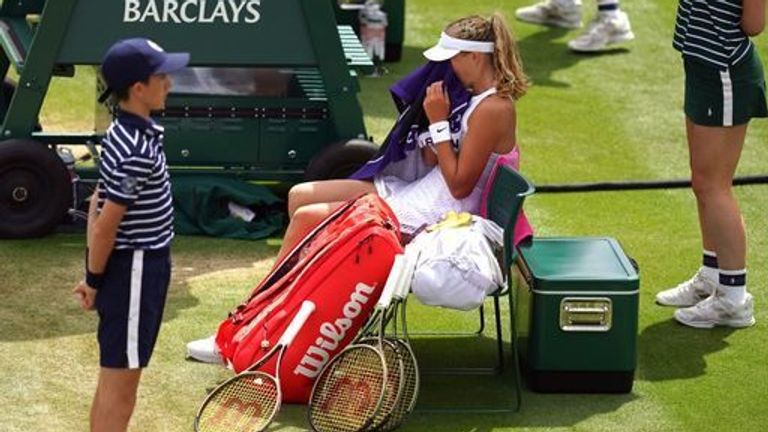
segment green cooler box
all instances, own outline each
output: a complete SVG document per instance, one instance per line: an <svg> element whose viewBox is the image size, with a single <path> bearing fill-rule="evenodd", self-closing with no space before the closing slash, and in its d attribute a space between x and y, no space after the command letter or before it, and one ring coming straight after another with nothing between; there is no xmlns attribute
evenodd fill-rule
<svg viewBox="0 0 768 432"><path fill-rule="evenodd" d="M639 278L634 264L625 254L617 241L611 238L537 238L520 246L515 271L518 342L527 381L532 390L542 392L612 393L627 393L632 389L637 352Z"/></svg>

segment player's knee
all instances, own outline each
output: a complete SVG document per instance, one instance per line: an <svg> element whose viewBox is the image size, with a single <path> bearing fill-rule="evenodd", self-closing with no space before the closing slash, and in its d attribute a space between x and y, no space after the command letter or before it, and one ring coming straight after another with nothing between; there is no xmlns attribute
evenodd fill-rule
<svg viewBox="0 0 768 432"><path fill-rule="evenodd" d="M693 192L699 200L707 200L718 195L718 194L727 193L730 188L730 181L726 180L722 180L710 175L693 173L691 180Z"/></svg>
<svg viewBox="0 0 768 432"><path fill-rule="evenodd" d="M291 221L299 226L307 228L315 225L327 215L325 209L322 205L316 204L310 204L299 207L295 212Z"/></svg>
<svg viewBox="0 0 768 432"><path fill-rule="evenodd" d="M136 401L136 392L125 388L112 388L108 390L100 389L96 400L97 406L97 410L104 413L108 413L116 419L126 420L130 418L134 409Z"/></svg>
<svg viewBox="0 0 768 432"><path fill-rule="evenodd" d="M311 220L316 212L310 205L304 205L296 208L293 214L292 221L298 224L304 224L308 221Z"/></svg>
<svg viewBox="0 0 768 432"><path fill-rule="evenodd" d="M288 212L289 218L293 218L293 217L297 210L308 203L308 196L311 192L309 188L307 183L300 183L290 188L288 195Z"/></svg>

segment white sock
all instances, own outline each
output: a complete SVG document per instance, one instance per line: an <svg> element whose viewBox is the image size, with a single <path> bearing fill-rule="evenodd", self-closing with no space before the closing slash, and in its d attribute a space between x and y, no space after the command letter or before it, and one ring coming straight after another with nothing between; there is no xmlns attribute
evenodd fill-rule
<svg viewBox="0 0 768 432"><path fill-rule="evenodd" d="M600 16L605 18L617 16L620 9L618 0L597 0L598 12Z"/></svg>
<svg viewBox="0 0 768 432"><path fill-rule="evenodd" d="M700 268L700 272L703 277L715 284L719 283L719 271L718 267L717 256L715 252L704 249L703 252L703 256L702 267Z"/></svg>
<svg viewBox="0 0 768 432"><path fill-rule="evenodd" d="M719 269L705 266L701 266L699 271L702 276L706 279L714 284L717 284L719 280Z"/></svg>
<svg viewBox="0 0 768 432"><path fill-rule="evenodd" d="M743 304L746 298L746 269L740 270L720 270L718 291L722 293L731 303L739 305Z"/></svg>

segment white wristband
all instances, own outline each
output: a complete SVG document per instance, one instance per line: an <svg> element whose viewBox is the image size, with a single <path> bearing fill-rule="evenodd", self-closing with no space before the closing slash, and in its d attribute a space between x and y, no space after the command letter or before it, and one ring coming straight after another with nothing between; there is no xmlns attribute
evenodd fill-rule
<svg viewBox="0 0 768 432"><path fill-rule="evenodd" d="M451 136L449 122L446 120L442 121L436 122L429 126L429 130L431 138L434 144L433 145L448 141L449 143L451 140Z"/></svg>

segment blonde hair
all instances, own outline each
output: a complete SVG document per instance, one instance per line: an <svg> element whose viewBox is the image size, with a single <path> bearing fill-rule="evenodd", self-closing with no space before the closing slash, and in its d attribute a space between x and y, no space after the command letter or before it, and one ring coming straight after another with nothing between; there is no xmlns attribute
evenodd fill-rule
<svg viewBox="0 0 768 432"><path fill-rule="evenodd" d="M456 38L473 41L494 42L495 46L492 58L498 94L518 100L525 94L530 83L528 78L524 71L517 44L510 31L505 19L499 12L495 12L489 19L476 15L465 17L450 23L445 29L445 33Z"/></svg>

